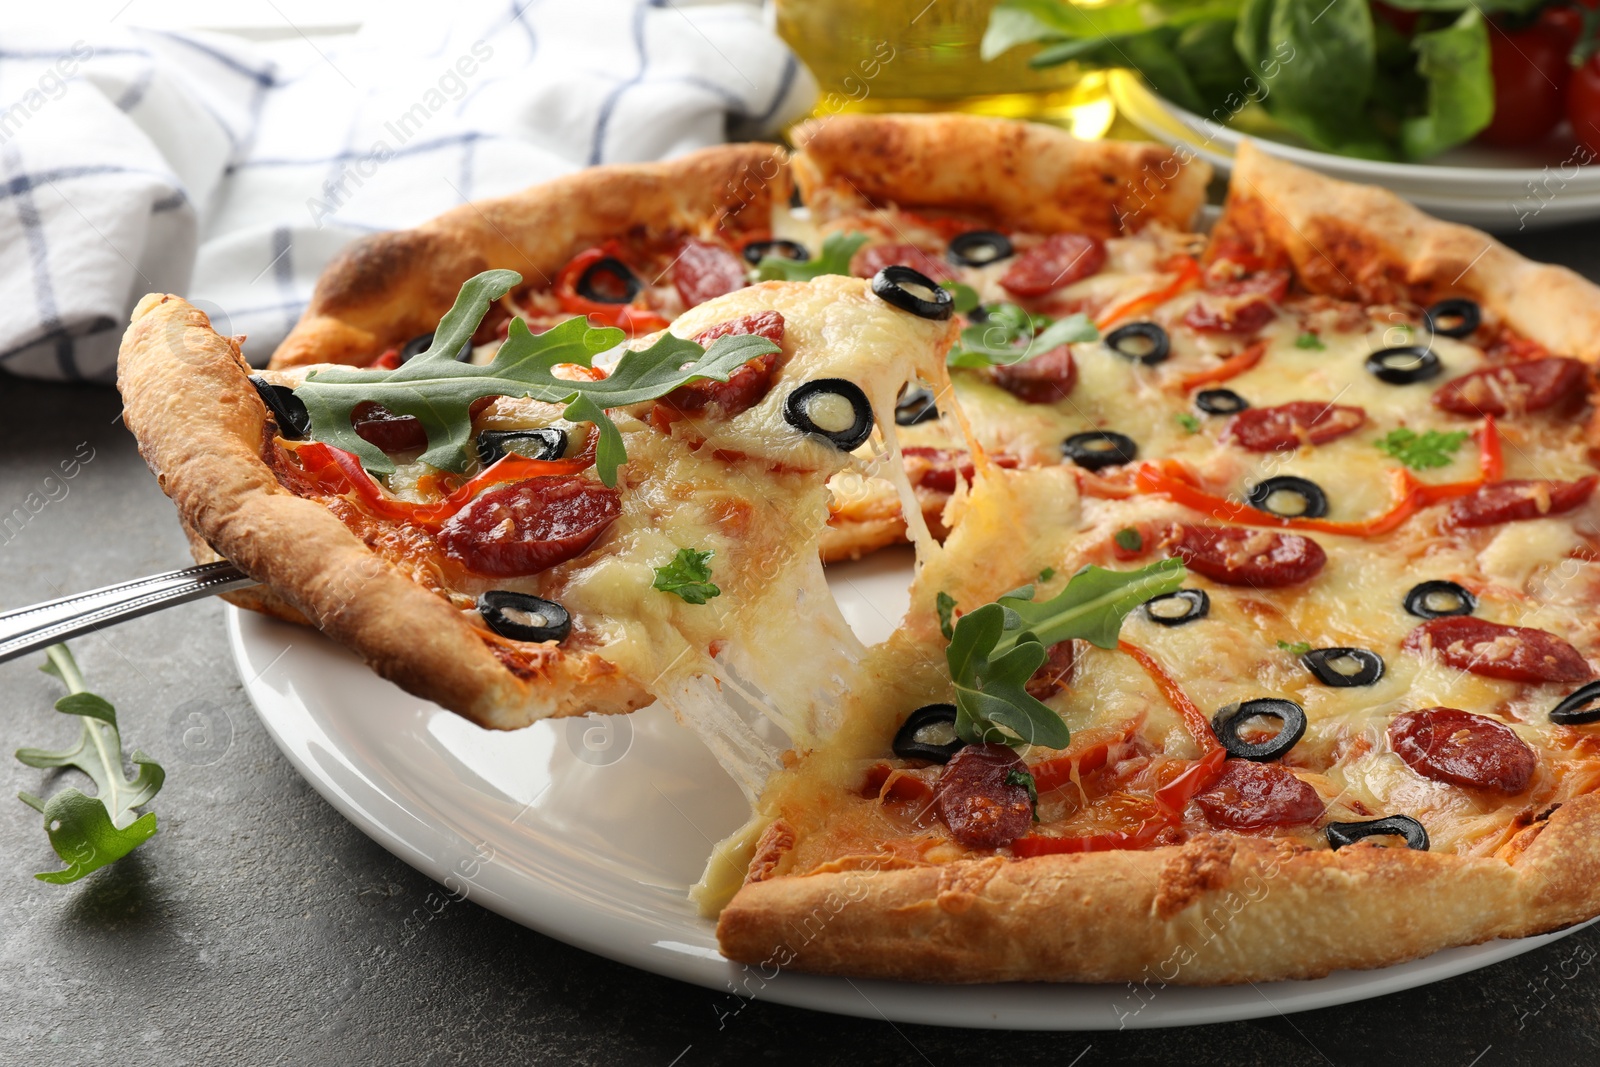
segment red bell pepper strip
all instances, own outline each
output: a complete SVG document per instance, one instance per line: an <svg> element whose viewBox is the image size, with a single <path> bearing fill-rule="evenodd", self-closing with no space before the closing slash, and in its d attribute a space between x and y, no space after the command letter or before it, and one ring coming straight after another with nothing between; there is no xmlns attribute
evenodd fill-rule
<svg viewBox="0 0 1600 1067"><path fill-rule="evenodd" d="M577 292L578 281L589 267L607 257L620 258L614 242L581 252L566 264L559 273L553 285L553 291L563 311L584 315L594 324L619 327L634 335L665 329L670 324L668 320L653 310L632 305L603 302L584 297Z"/></svg>
<svg viewBox="0 0 1600 1067"><path fill-rule="evenodd" d="M1155 794L1157 801L1164 809L1176 814L1181 812L1190 799L1207 789L1220 776L1223 763L1227 756L1226 750L1218 746L1196 761L1171 781L1159 788Z"/></svg>
<svg viewBox="0 0 1600 1067"><path fill-rule="evenodd" d="M1483 485L1500 480L1505 466L1499 433L1492 417L1486 417L1479 435L1479 478L1471 481L1431 485L1421 484L1404 469L1391 470L1393 503L1388 511L1368 519L1349 523L1318 519L1292 519L1279 517L1199 488L1192 475L1177 461L1141 465L1135 476L1135 484L1142 492L1165 493L1175 502L1218 519L1249 525L1295 529L1361 537L1381 536L1395 529L1420 508L1474 492Z"/></svg>
<svg viewBox="0 0 1600 1067"><path fill-rule="evenodd" d="M1212 731L1210 721L1201 710L1157 661L1142 649L1125 640L1119 640L1118 649L1134 658L1156 684L1165 699L1182 717L1186 727L1204 752L1220 749L1220 745Z"/></svg>
<svg viewBox="0 0 1600 1067"><path fill-rule="evenodd" d="M1258 365L1265 355L1267 345L1263 342L1257 342L1226 359L1221 363L1211 368L1184 375L1178 382L1185 391L1201 385L1218 383L1238 376Z"/></svg>
<svg viewBox="0 0 1600 1067"><path fill-rule="evenodd" d="M429 527L440 526L488 486L543 476L575 474L594 464L595 441L579 456L562 460L538 460L510 453L465 483L441 501L426 505L397 499L382 488L361 465L358 456L320 441L301 444L292 448L303 469L309 472L320 482L333 482L328 487L338 494L354 493L365 510L372 514Z"/></svg>
<svg viewBox="0 0 1600 1067"><path fill-rule="evenodd" d="M1379 536L1395 529L1415 512L1420 505L1417 483L1406 470L1392 471L1394 502L1388 510L1364 521L1342 522L1318 519L1290 519L1274 515L1196 487L1181 466L1172 460L1161 466L1143 464L1136 474L1135 483L1144 492L1165 493L1175 502L1218 519L1249 525L1323 532L1356 537Z"/></svg>
<svg viewBox="0 0 1600 1067"><path fill-rule="evenodd" d="M1130 299L1103 311L1096 319L1096 326L1103 331L1112 324L1158 306L1198 284L1202 277L1202 270L1198 262L1190 256L1180 255L1173 258L1163 265L1163 270L1176 272L1177 277L1163 287Z"/></svg>
<svg viewBox="0 0 1600 1067"><path fill-rule="evenodd" d="M1476 480L1419 486L1420 506L1426 506L1473 493L1484 485L1500 481L1503 477L1504 463L1502 444L1494 418L1486 415L1483 425L1478 432L1479 456L1479 476Z"/></svg>
<svg viewBox="0 0 1600 1067"><path fill-rule="evenodd" d="M1030 766L1029 771L1033 776L1036 790L1041 793L1067 785L1072 781L1075 766L1079 777L1089 774L1105 766L1109 753L1109 742L1100 742L1085 748L1081 753L1073 755L1062 755Z"/></svg>
<svg viewBox="0 0 1600 1067"><path fill-rule="evenodd" d="M1153 843L1158 834L1172 824L1170 819L1158 817L1144 821L1135 831L1116 831L1086 836L1064 837L1030 834L1011 842L1012 853L1021 859L1046 855L1094 852L1145 848Z"/></svg>

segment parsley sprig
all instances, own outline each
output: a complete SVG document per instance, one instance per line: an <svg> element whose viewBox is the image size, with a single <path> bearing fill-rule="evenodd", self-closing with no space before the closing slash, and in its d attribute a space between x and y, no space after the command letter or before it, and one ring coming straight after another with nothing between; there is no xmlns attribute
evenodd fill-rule
<svg viewBox="0 0 1600 1067"><path fill-rule="evenodd" d="M1376 447L1408 467L1418 470L1448 466L1452 461L1453 454L1459 450L1469 436L1469 431L1442 432L1435 430L1428 430L1421 434L1406 428L1397 428L1375 442Z"/></svg>
<svg viewBox="0 0 1600 1067"><path fill-rule="evenodd" d="M149 804L164 783L164 768L136 748L130 757L136 772L132 778L125 777L120 734L113 705L89 691L66 644L48 646L46 664L40 669L61 680L69 693L55 702L56 710L80 717L81 731L76 744L60 750L25 748L15 751L16 759L31 767L49 769L73 767L88 775L97 788L95 797L68 786L45 800L22 791L18 798L41 813L52 848L68 866L61 870L37 873L36 879L56 884L70 883L125 856L158 832L154 811L135 816L135 809Z"/></svg>
<svg viewBox="0 0 1600 1067"><path fill-rule="evenodd" d="M948 366L974 368L1019 364L1067 343L1077 343L1098 340L1099 332L1086 315L1079 313L1060 319L1030 313L1018 305L1002 302L988 308L986 319L963 328L958 344L952 348L947 360Z"/></svg>
<svg viewBox="0 0 1600 1067"><path fill-rule="evenodd" d="M564 405L566 419L595 424L599 435L595 465L605 485L615 486L617 469L627 460L623 439L605 410L660 398L685 383L705 378L723 381L752 358L780 350L770 340L753 334L719 338L707 349L667 332L647 349L625 352L607 376L597 381L573 381L555 376L554 368L562 363L590 367L594 356L620 345L626 336L619 328L591 328L583 318L573 318L535 337L520 318L512 320L507 338L487 366L458 362L454 355L468 342L491 304L522 281L517 272L491 269L468 280L436 330L429 348L393 371L330 366L316 370L295 391L310 415L310 437L356 454L365 468L376 475L394 472L395 464L383 451L356 433L351 420L356 406L372 401L395 413L417 418L427 432L428 447L419 460L443 470L461 473L467 469L472 428L471 404L482 397L524 397Z"/></svg>
<svg viewBox="0 0 1600 1067"><path fill-rule="evenodd" d="M720 595L721 589L711 582L711 569L708 562L714 554L713 550L699 551L683 547L667 564L655 568L654 589L675 594L690 604L703 605L710 599Z"/></svg>
<svg viewBox="0 0 1600 1067"><path fill-rule="evenodd" d="M1065 748L1071 733L1058 714L1025 691L1026 684L1045 659L1048 648L1066 639L1084 639L1101 648L1115 648L1124 617L1152 597L1178 590L1187 576L1182 562L1167 558L1135 571L1113 571L1090 565L1077 572L1060 593L1047 601L1033 602L1034 587L1029 585L965 614L955 622L946 658L956 692L956 734L969 743L995 742Z"/></svg>
<svg viewBox="0 0 1600 1067"><path fill-rule="evenodd" d="M860 233L834 233L825 238L819 254L812 259L801 261L774 254L763 257L757 267L757 280L810 281L822 275L849 275L852 257L868 240L868 235Z"/></svg>

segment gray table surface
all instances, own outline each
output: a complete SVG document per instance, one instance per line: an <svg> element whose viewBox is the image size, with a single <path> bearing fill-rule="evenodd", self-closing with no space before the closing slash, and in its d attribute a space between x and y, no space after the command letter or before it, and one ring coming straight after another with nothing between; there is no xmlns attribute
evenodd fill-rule
<svg viewBox="0 0 1600 1067"><path fill-rule="evenodd" d="M1488 1067L1600 1062L1600 926L1471 975L1359 1004L1257 1021L1168 1030L1073 1034L974 1032L830 1016L755 1001L728 1019L727 997L591 956L467 903L446 908L412 936L401 925L437 888L353 828L301 780L266 735L243 693L225 644L220 603L203 601L73 643L92 686L117 704L127 738L165 763L169 778L156 806L162 831L128 858L72 887L44 885L28 875L58 866L34 813L6 795L0 805L0 1064L613 1063L671 1065L784 1062L859 1065L884 1063L1155 1064L1409 1063ZM0 376L0 514L8 514L85 441L95 452L76 478L21 529L0 535L0 604L9 608L189 562L171 508L138 458L112 390L45 385ZM59 690L32 661L0 666L0 749L66 743L76 727L49 709ZM1600 278L1600 226L1551 231L1512 242L1534 258L1564 262ZM41 790L46 776L4 757L0 763L5 792ZM183 736L195 713L213 725L209 740ZM380 974L358 964L380 950L395 954Z"/></svg>

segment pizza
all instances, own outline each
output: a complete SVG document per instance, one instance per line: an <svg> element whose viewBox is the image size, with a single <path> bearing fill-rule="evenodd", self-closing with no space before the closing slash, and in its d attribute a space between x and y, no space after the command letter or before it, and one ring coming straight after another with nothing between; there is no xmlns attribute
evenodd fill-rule
<svg viewBox="0 0 1600 1067"><path fill-rule="evenodd" d="M1555 930L1600 914L1600 647L1595 396L1600 291L1568 270L1530 263L1482 234L1428 218L1385 191L1335 182L1242 147L1221 217L1206 235L1193 230L1209 172L1155 146L1080 143L1049 128L960 116L838 116L797 128L793 157L769 146L726 146L667 164L597 169L357 245L329 270L305 319L261 373L181 298L154 294L138 305L118 366L129 422L202 559L228 557L264 583L246 605L316 625L402 687L493 728L662 701L706 741L752 800L748 824L717 847L694 894L733 961L825 973L930 981L1065 980L1211 984L1312 976L1413 958L1449 946ZM908 615L888 641L862 648L828 596L821 563L906 539L918 556Z"/></svg>

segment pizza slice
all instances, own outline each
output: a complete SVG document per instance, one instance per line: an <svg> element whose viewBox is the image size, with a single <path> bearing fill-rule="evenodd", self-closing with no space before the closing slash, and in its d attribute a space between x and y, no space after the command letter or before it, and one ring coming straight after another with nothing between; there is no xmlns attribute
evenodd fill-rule
<svg viewBox="0 0 1600 1067"><path fill-rule="evenodd" d="M934 290L839 277L746 287L687 312L666 332L625 341L623 331L572 319L536 335L518 319L490 362L477 366L454 358L490 306L520 282L513 271L488 271L468 282L425 350L393 370L310 365L252 375L233 340L215 335L203 314L176 297L153 295L140 302L125 340L118 374L129 427L204 558L227 557L264 584L243 602L317 626L403 688L494 728L514 728L547 716L616 711L742 679L769 696L762 707L792 738L814 738L833 722L831 696L820 687L861 653L823 584L816 542L827 516L827 478L846 467L867 468L855 452L877 428L887 463L895 464L894 399L908 378L939 376L952 335L948 298ZM718 751L732 767L759 747L730 717ZM691 719L702 702L678 696ZM744 779L755 784L764 772L751 763Z"/></svg>
<svg viewBox="0 0 1600 1067"><path fill-rule="evenodd" d="M703 894L731 959L831 973L935 981L1057 980L1203 984L1319 976L1337 968L1382 966L1450 946L1557 929L1600 913L1600 707L1595 437L1596 288L1566 270L1529 263L1480 233L1431 220L1388 193L1313 176L1245 147L1197 284L1140 311L1170 342L1166 358L1122 369L1127 378L1081 377L1072 397L1087 410L1125 410L1123 458L1086 478L1081 463L1010 470L977 453L971 491L951 500L949 540L918 574L905 627L868 657L883 686L853 700L841 731L773 778L753 822L714 859ZM1193 341L1212 320L1239 324L1239 354L1208 353ZM958 381L952 408L983 429ZM1175 435L1161 416L1176 409L1195 421ZM1227 366L1226 385L1188 376Z"/></svg>

